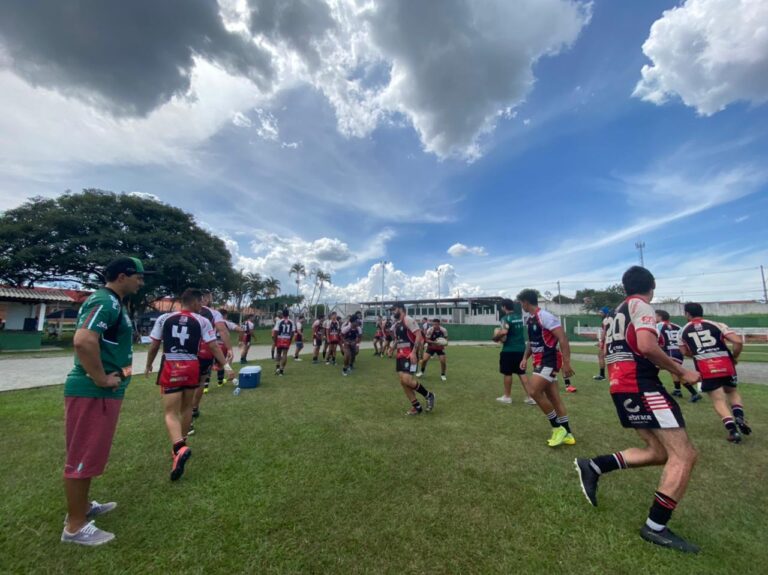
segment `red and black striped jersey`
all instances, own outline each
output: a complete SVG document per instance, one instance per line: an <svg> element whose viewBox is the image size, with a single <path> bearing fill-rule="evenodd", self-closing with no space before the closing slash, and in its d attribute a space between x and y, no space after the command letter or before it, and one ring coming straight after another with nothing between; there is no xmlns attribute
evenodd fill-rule
<svg viewBox="0 0 768 575"><path fill-rule="evenodd" d="M637 342L637 333L644 330L651 332L655 337L659 337L655 319L655 311L648 302L637 296L630 296L618 307L611 317L611 323L606 332L606 361L609 377L611 393L632 393L656 391L662 384L659 378L659 368L645 357L639 350Z"/></svg>
<svg viewBox="0 0 768 575"><path fill-rule="evenodd" d="M526 321L528 333L528 338L533 359L534 366L543 365L554 365L558 364L558 339L552 332L562 326L557 316L546 310L538 308L536 312L527 316Z"/></svg>
<svg viewBox="0 0 768 575"><path fill-rule="evenodd" d="M726 343L726 336L735 332L724 324L700 318L694 318L681 329L680 336L680 343L684 344L692 353L696 369L701 375L703 379L711 379L723 377L732 377L736 375L735 365L731 352Z"/></svg>

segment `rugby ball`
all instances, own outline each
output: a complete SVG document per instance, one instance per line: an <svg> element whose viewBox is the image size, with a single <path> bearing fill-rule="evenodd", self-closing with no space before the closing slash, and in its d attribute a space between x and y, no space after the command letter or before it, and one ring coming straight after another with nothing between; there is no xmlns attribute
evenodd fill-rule
<svg viewBox="0 0 768 575"><path fill-rule="evenodd" d="M442 337L435 339L434 342L435 344L439 346L443 346L444 347L448 345L448 340Z"/></svg>

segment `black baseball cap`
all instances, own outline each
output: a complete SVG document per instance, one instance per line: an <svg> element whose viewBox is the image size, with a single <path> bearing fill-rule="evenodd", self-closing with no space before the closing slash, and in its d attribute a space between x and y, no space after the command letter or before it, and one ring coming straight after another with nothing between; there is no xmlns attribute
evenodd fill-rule
<svg viewBox="0 0 768 575"><path fill-rule="evenodd" d="M110 262L105 268L105 276L116 278L120 273L124 273L126 275L142 274L147 275L152 274L155 272L146 271L140 259L133 257L118 257Z"/></svg>

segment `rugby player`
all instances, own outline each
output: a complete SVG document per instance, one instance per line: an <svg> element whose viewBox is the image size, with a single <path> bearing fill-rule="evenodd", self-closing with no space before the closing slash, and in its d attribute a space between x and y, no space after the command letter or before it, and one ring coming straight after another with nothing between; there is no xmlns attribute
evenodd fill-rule
<svg viewBox="0 0 768 575"><path fill-rule="evenodd" d="M598 334L598 353L599 375L592 376L594 380L601 381L605 380L605 370L606 366L605 361L605 336L607 327L611 322L610 316L612 311L609 307L605 306L599 310L601 317L601 325Z"/></svg>
<svg viewBox="0 0 768 575"><path fill-rule="evenodd" d="M528 391L548 419L552 427L552 434L547 443L551 448L564 444L573 446L576 442L571 430L568 415L560 396L557 380L558 373L561 369L565 378L569 378L575 375L570 363L570 346L565 332L556 316L538 306L538 295L535 290L527 289L520 292L517 298L527 316L528 341L523 358L520 363L520 369L526 371L528 357L533 357L533 371L529 379Z"/></svg>
<svg viewBox="0 0 768 575"><path fill-rule="evenodd" d="M183 475L186 463L192 453L186 443L187 437L183 431L189 427L192 419L192 403L195 391L200 385L198 352L201 346L207 346L211 354L224 368L228 376L233 377L234 373L217 343L215 330L208 320L199 314L202 297L200 290L186 289L181 296L181 311L163 314L155 322L150 336L152 340L146 361L145 376L153 371L153 363L162 344L163 353L156 383L161 391L165 423L172 446L172 466L170 476L171 481L176 481Z"/></svg>
<svg viewBox="0 0 768 575"><path fill-rule="evenodd" d="M446 361L445 346L435 342L441 338L448 340L448 330L441 326L440 318L434 318L432 324L424 333L426 344L426 349L423 357L419 365L419 370L416 374L417 379L423 377L427 364L433 355L439 358L441 369L441 380L446 382Z"/></svg>
<svg viewBox="0 0 768 575"><path fill-rule="evenodd" d="M230 341L230 334L224 317L216 310L209 307L212 299L211 291L203 291L201 308L199 314L206 318L214 327L217 333L217 343L225 355L226 363L231 361L232 355ZM195 419L201 414L199 409L203 394L207 392L214 361L214 357L210 352L207 345L201 345L198 356L199 362L201 386L196 389L193 404L192 414ZM194 429L191 423L189 429L184 430L186 435L194 434Z"/></svg>
<svg viewBox="0 0 768 575"><path fill-rule="evenodd" d="M342 349L344 357L344 364L342 373L345 377L351 372L355 357L357 353L358 345L359 340L362 334L362 328L357 315L351 315L341 328Z"/></svg>
<svg viewBox="0 0 768 575"><path fill-rule="evenodd" d="M743 435L750 435L752 430L745 420L742 398L737 390L737 375L735 366L743 348L741 337L726 325L703 318L703 309L701 304L690 302L684 305L685 318L689 321L681 330L679 341L680 351L686 355L693 357L695 366L702 379L701 388L710 398L728 433L728 440L734 443L740 443Z"/></svg>
<svg viewBox="0 0 768 575"><path fill-rule="evenodd" d="M423 341L423 333L415 320L406 314L404 305L398 303L391 308L395 322L393 328L394 337L397 353L396 368L402 388L412 407L405 415L413 416L421 414L423 409L414 392L418 393L426 399L426 411L432 411L435 403L435 395L412 378L417 368L417 357L416 350Z"/></svg>
<svg viewBox="0 0 768 575"><path fill-rule="evenodd" d="M275 341L276 351L276 367L275 374L279 376L283 376L287 360L289 349L295 335L296 327L294 323L289 316L290 314L288 309L284 309L279 320L275 324L272 334Z"/></svg>
<svg viewBox="0 0 768 575"><path fill-rule="evenodd" d="M374 352L374 356L382 356L383 352L384 333L383 326L383 319L381 316L377 316L375 328L375 332L373 340Z"/></svg>
<svg viewBox="0 0 768 575"><path fill-rule="evenodd" d="M664 310L656 310L656 318L657 326L660 336L660 343L662 348L672 359L681 364L683 363L683 356L679 348L679 344L680 326L671 322L669 313ZM694 403L702 399L702 396L693 385L686 383L685 387L691 395L690 402ZM673 375L673 381L674 389L671 396L682 397L681 384L677 376Z"/></svg>
<svg viewBox="0 0 768 575"><path fill-rule="evenodd" d="M275 334L273 330L272 336L271 357L272 361L276 359L275 355L277 344L277 339ZM276 315L273 320L274 324L278 322L282 319L280 315Z"/></svg>
<svg viewBox="0 0 768 575"><path fill-rule="evenodd" d="M385 340L384 347L384 352L388 358L392 358L394 351L394 344L393 323L390 316L388 316L384 322L383 328Z"/></svg>
<svg viewBox="0 0 768 575"><path fill-rule="evenodd" d="M328 344L328 348L325 356L326 360L326 365L336 365L336 349L340 342L340 334L341 326L336 312L331 312L329 318L326 322L325 331Z"/></svg>
<svg viewBox="0 0 768 575"><path fill-rule="evenodd" d="M303 314L300 314L295 324L296 331L295 336L295 346L294 361L302 361L299 355L304 346L303 337L303 332L305 317Z"/></svg>
<svg viewBox="0 0 768 575"><path fill-rule="evenodd" d="M672 532L667 526L672 514L685 492L697 457L696 451L688 437L680 407L667 392L659 378L659 369L665 369L687 383L696 383L700 377L697 372L688 370L667 355L660 346L654 311L650 304L655 290L655 280L651 272L641 266L632 266L623 274L622 282L627 298L615 311L606 334L606 357L611 395L622 427L634 429L646 445L641 448L634 447L588 459L576 459L575 463L583 492L590 504L596 507L598 482L602 475L616 470L656 465L664 466L661 477L647 520L640 531L641 537L647 541L684 552L697 553L699 548Z"/></svg>
<svg viewBox="0 0 768 575"><path fill-rule="evenodd" d="M324 343L325 337L325 329L324 325L325 321L325 317L323 313L319 313L312 325L313 358L311 363L318 364L319 362L319 358L320 350Z"/></svg>
<svg viewBox="0 0 768 575"><path fill-rule="evenodd" d="M503 299L500 305L503 315L499 331L494 335L494 341L503 343L499 361L499 371L503 376L504 394L496 400L506 405L512 403L511 390L514 373L518 376L526 396L525 403L529 405L536 405L535 400L528 394L529 382L525 369L520 367L526 350L525 325L521 315L511 299Z"/></svg>
<svg viewBox="0 0 768 575"><path fill-rule="evenodd" d="M245 319L243 325L242 344L240 358L240 364L247 364L247 354L252 344L253 338L254 324L253 320L254 316L249 314Z"/></svg>

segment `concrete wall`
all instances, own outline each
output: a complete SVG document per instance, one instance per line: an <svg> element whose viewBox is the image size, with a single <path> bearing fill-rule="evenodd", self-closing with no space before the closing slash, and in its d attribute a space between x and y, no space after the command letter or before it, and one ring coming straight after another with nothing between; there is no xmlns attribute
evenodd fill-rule
<svg viewBox="0 0 768 575"><path fill-rule="evenodd" d="M24 320L27 318L37 318L37 304L7 303L6 306L6 330L23 330L24 324Z"/></svg>
<svg viewBox="0 0 768 575"><path fill-rule="evenodd" d="M757 314L768 315L768 305L754 302L750 303L735 303L701 302L706 316L733 316ZM540 305L553 313L557 315L585 315L585 312L580 304L559 304L551 302L540 302ZM653 309L662 309L669 312L673 316L683 316L683 304L669 303L652 303Z"/></svg>

